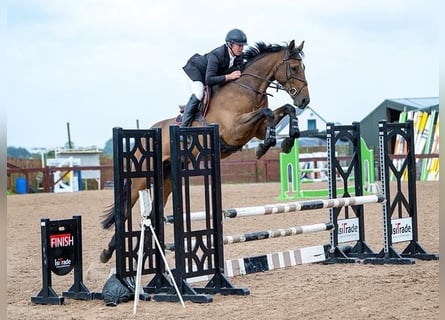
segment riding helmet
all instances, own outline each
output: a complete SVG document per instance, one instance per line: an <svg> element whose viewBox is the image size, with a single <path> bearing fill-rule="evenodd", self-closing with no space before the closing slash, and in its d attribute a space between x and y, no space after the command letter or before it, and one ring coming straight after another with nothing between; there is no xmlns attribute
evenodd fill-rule
<svg viewBox="0 0 445 320"><path fill-rule="evenodd" d="M232 29L227 33L225 41L227 42L231 42L235 43L239 45L247 45L247 38L244 32L239 29Z"/></svg>

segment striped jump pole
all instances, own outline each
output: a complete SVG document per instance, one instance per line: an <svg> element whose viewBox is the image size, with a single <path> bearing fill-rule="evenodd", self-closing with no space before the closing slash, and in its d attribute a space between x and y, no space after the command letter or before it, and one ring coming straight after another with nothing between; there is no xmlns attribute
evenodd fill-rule
<svg viewBox="0 0 445 320"><path fill-rule="evenodd" d="M244 242L261 240L266 239L282 237L292 236L305 233L312 233L335 229L334 228L334 225L330 222L326 223L323 223L291 227L283 228L274 230L270 230L260 231L236 235L223 237L223 244L225 245ZM167 250L174 251L175 249L175 243L168 243L164 245ZM196 240L193 240L191 244L193 249L196 245ZM203 239L204 244L207 245L205 239ZM187 246L186 241L183 245Z"/></svg>
<svg viewBox="0 0 445 320"><path fill-rule="evenodd" d="M251 216L275 214L299 211L303 211L327 208L334 208L374 203L383 203L385 199L384 195L380 194L376 195L370 195L329 199L307 200L306 201L282 203L269 205L249 207L223 209L222 211L224 218L246 217ZM194 212L189 214L192 221L205 220L206 218L206 212ZM174 219L172 215L165 217L166 223L173 223ZM183 219L186 219L185 214Z"/></svg>
<svg viewBox="0 0 445 320"><path fill-rule="evenodd" d="M224 261L224 274L229 277L244 275L261 272L272 271L276 269L280 269L311 263L322 262L326 260L326 252L328 249L329 245L318 245L292 250L288 250L247 257L238 258ZM191 283L200 281L211 280L210 276L200 277L188 278L187 282Z"/></svg>

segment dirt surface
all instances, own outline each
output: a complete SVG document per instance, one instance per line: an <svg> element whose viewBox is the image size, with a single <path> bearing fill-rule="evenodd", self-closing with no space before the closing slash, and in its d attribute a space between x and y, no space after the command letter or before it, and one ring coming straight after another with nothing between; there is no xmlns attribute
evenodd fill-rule
<svg viewBox="0 0 445 320"><path fill-rule="evenodd" d="M308 264L230 278L234 286L250 289L250 296L229 296L215 295L211 303L201 304L186 302L185 310L180 303L141 301L138 306L137 314L133 316L133 302L122 303L115 307L107 307L102 300L81 301L66 299L64 305L36 305L31 302L31 297L37 295L42 287L42 276L40 219L46 217L54 220L70 218L74 215L82 215L84 283L90 291L101 292L110 271L115 265L114 258L104 265L99 260L99 255L113 233L100 228L101 215L108 205L113 204L113 190L57 194L29 194L7 196L8 222L8 252L7 314L9 319L199 319L439 319L439 261L417 261L412 265L333 264ZM228 235L308 224L326 222L330 219L328 210L313 211L234 219L224 222L224 234ZM429 253L439 253L439 184L435 182L419 183L417 187L419 242ZM263 240L225 246L225 259L233 259L329 243L329 232L319 233ZM223 208L251 206L276 203L280 188L278 183L248 184L223 185ZM382 218L382 207L378 203L365 206L367 244L376 252L383 248ZM73 283L73 272L65 276L52 275L52 287L59 295L70 288ZM194 187L192 205L194 210L202 210L199 195L200 187ZM172 231L166 226L166 238L172 237ZM166 214L171 213L171 203L166 208ZM149 276L144 276L143 283L150 280ZM168 258L171 262L173 253L168 253Z"/></svg>

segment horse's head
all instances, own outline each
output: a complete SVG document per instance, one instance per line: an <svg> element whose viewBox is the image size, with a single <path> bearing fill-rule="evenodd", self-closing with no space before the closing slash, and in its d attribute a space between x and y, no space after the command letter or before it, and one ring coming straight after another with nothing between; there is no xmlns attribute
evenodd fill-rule
<svg viewBox="0 0 445 320"><path fill-rule="evenodd" d="M295 47L295 42L293 39L285 50L284 57L282 61L276 65L276 69L274 73L274 77L284 88L293 100L294 105L302 109L304 109L310 102L309 92L305 74L305 67L302 60L303 54L304 41L297 47Z"/></svg>

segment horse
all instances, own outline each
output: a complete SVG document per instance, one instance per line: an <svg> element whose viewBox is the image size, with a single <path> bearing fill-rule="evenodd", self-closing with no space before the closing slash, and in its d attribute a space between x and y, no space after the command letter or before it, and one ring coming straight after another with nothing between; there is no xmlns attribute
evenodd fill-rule
<svg viewBox="0 0 445 320"><path fill-rule="evenodd" d="M245 60L245 66L239 79L228 83L213 92L208 109L204 119L206 123L216 123L219 127L221 159L241 150L245 144L255 137L264 141L256 147L256 159L261 158L276 142L275 127L285 116L289 116L289 136L284 139L281 145L281 150L285 153L289 153L296 138L300 136L296 108L303 109L307 107L310 101L308 86L305 74L305 66L302 60L304 55L303 51L304 41L298 46L295 45L295 39L286 44L282 45L259 42L247 49L244 54ZM162 157L164 194L163 199L165 207L172 190L169 126L177 124L176 117L160 121L154 124L152 128L160 127L162 132ZM268 106L268 88L283 90L292 98L294 106L290 104L286 104L272 111ZM131 207L138 201L139 191L147 188L145 179L136 179L132 185L131 192ZM111 258L116 246L114 234L107 248L100 253L100 259L104 264ZM102 223L103 229L109 229L115 222L114 208L110 207L109 211L105 214ZM198 119L194 119L191 126L198 126L202 125Z"/></svg>

